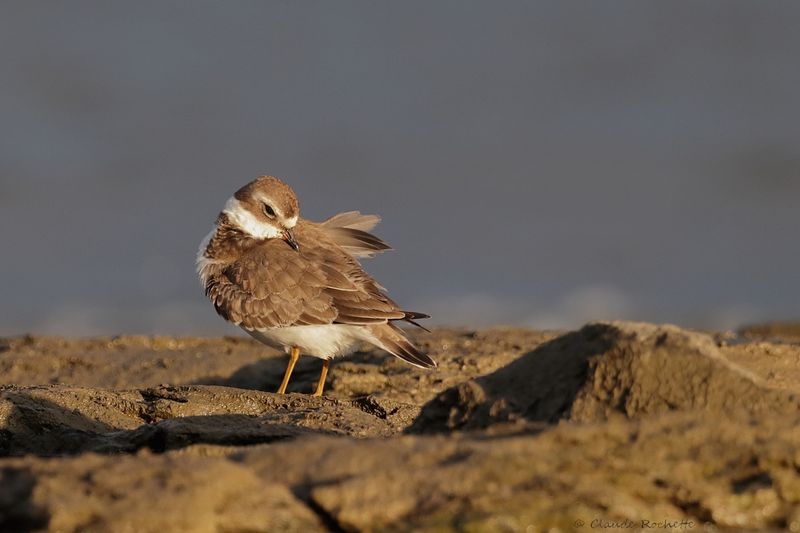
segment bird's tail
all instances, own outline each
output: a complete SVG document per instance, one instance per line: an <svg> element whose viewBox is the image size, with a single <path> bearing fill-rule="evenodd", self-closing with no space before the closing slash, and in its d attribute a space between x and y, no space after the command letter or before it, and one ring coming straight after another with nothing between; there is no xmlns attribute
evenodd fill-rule
<svg viewBox="0 0 800 533"><path fill-rule="evenodd" d="M427 319L431 316L423 313L409 311L405 311L405 315L403 319L401 319L429 333L432 332L427 328L415 321L418 319Z"/></svg>

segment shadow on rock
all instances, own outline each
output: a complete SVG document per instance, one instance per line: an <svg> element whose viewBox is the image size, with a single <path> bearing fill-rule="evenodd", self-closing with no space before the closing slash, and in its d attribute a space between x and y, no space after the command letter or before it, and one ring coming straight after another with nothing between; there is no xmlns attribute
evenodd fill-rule
<svg viewBox="0 0 800 533"><path fill-rule="evenodd" d="M480 429L495 426L499 429L535 429L562 419L585 422L606 420L615 416L629 417L680 410L726 410L743 408L753 412L797 412L800 408L800 400L789 391L770 388L752 373L726 360L710 336L672 326L625 322L590 323L579 331L569 333L544 344L494 373L462 383L445 391L426 405L408 433L428 433Z"/></svg>
<svg viewBox="0 0 800 533"><path fill-rule="evenodd" d="M242 366L227 377L212 376L200 378L192 381L190 385L211 385L231 387L269 392L274 392L280 384L287 362L285 358L270 357ZM297 367L298 372L305 365L306 361L299 361ZM295 388L296 383L291 383L290 392Z"/></svg>
<svg viewBox="0 0 800 533"><path fill-rule="evenodd" d="M17 532L40 531L48 525L49 517L47 512L32 501L32 495L36 482L36 476L31 472L29 467L20 465L0 467L0 506L0 531L13 531Z"/></svg>
<svg viewBox="0 0 800 533"><path fill-rule="evenodd" d="M544 344L493 373L460 384L442 392L433 400L424 406L420 415L408 430L409 433L478 429L521 418L533 422L554 422L563 416L569 409L586 380L589 358L607 351L611 346L611 340L604 336L582 331L568 333Z"/></svg>
<svg viewBox="0 0 800 533"><path fill-rule="evenodd" d="M142 449L160 452L201 444L236 446L267 443L312 434L364 437L385 437L399 432L398 424L408 425L413 417L390 403L342 400L293 394L282 395L224 387L206 386L159 387L137 391L115 391L57 386L37 387L7 387L0 388L0 456L15 456L31 454L48 456L77 454L85 452L108 453L132 453Z"/></svg>
<svg viewBox="0 0 800 533"><path fill-rule="evenodd" d="M59 455L79 453L92 448L91 444L98 436L119 430L121 426L84 415L74 407L56 403L38 394L44 388L29 390L0 390L0 449L0 456L15 456L28 454L47 455Z"/></svg>
<svg viewBox="0 0 800 533"><path fill-rule="evenodd" d="M242 446L269 443L296 437L305 434L328 433L284 424L275 424L256 416L231 414L225 415L191 416L170 419L154 424L144 425L134 430L109 434L100 435L91 443L93 451L101 453L133 452L145 448L157 453L184 448L196 444L204 444L230 446Z"/></svg>
<svg viewBox="0 0 800 533"><path fill-rule="evenodd" d="M271 392L275 392L281 383L288 361L288 357L276 357L272 356L240 367L228 377L210 376L192 380L191 385L213 385ZM322 360L312 356L305 356L300 358L293 372L287 391L307 394L313 391L319 377L322 365ZM348 356L346 360L334 362L333 368L344 362L352 364L373 365L377 369L393 356L376 351L360 351Z"/></svg>

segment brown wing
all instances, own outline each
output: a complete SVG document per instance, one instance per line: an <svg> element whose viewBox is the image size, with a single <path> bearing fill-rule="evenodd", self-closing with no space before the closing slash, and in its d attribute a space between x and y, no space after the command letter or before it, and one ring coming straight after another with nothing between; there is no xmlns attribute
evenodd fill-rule
<svg viewBox="0 0 800 533"><path fill-rule="evenodd" d="M338 214L319 224L319 228L326 232L328 237L350 254L356 257L371 257L376 253L391 250L391 247L379 238L369 232L381 219L376 215L363 215L357 211L352 211Z"/></svg>
<svg viewBox="0 0 800 533"><path fill-rule="evenodd" d="M404 311L381 291L377 283L364 271L356 260L325 235L313 224L301 220L294 231L301 250L297 253L281 240L271 240L253 247L232 264L221 266L210 276L206 285L206 292L220 314L227 319L247 329L263 329L296 325L349 324L377 324L414 317Z"/></svg>

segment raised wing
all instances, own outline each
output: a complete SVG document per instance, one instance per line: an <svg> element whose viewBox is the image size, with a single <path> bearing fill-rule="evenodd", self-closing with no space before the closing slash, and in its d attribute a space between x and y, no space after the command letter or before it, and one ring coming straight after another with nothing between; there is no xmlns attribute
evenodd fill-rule
<svg viewBox="0 0 800 533"><path fill-rule="evenodd" d="M355 257L371 257L376 253L392 249L383 240L369 233L380 221L380 217L376 215L363 215L357 210L338 214L321 223L319 227L328 235L331 240Z"/></svg>

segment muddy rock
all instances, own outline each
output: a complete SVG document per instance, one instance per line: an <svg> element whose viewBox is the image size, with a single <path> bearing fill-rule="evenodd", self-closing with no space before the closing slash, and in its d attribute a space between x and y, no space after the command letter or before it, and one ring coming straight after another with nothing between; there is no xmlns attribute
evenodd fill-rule
<svg viewBox="0 0 800 533"><path fill-rule="evenodd" d="M741 337L758 340L769 340L779 342L783 342L796 343L800 342L800 322L769 322L767 323L747 325L739 328L738 333Z"/></svg>
<svg viewBox="0 0 800 533"><path fill-rule="evenodd" d="M232 457L268 481L282 480L345 531L574 531L578 519L588 527L593 520L630 522L635 525L611 530L642 529L644 520L652 524L666 520L679 524L665 530L713 530L710 524L725 528L800 528L800 477L796 450L800 444L800 415L759 417L743 412L721 415L697 410L634 420L621 419L597 424L563 423L539 434L490 437L473 433L454 436L405 437L388 440L348 441L313 437L292 443L250 449Z"/></svg>
<svg viewBox="0 0 800 533"><path fill-rule="evenodd" d="M800 385L800 346L789 341L724 334L711 334L648 324L609 321L562 334L499 328L483 331L439 330L415 339L440 362L437 370L421 371L376 350L367 349L335 362L324 398L297 393L311 390L319 373L319 360L302 357L288 395L274 395L286 358L247 340L122 337L84 340L20 337L0 342L0 531L404 531L516 531L635 530L800 530Z"/></svg>
<svg viewBox="0 0 800 533"><path fill-rule="evenodd" d="M744 364L735 364L710 335L681 329L674 326L624 322L590 323L580 330L555 338L493 373L466 381L441 393L423 408L421 415L410 428L410 432L431 432L513 426L530 428L564 419L576 421L601 421L615 416L636 417L678 410L725 410L744 408L757 412L797 412L800 408L799 391L773 387Z"/></svg>
<svg viewBox="0 0 800 533"><path fill-rule="evenodd" d="M55 531L407 531L575 531L577 521L634 524L611 530L652 528L666 520L674 526L665 530L715 531L721 528L756 530L800 528L800 465L796 451L800 445L800 416L688 411L635 419L617 419L601 423L565 422L535 435L488 436L479 433L363 439L306 435L289 442L250 446L216 457L197 457L174 451L155 456L148 451L124 457L88 454L62 459L19 458L0 460L0 530L46 528Z"/></svg>
<svg viewBox="0 0 800 533"><path fill-rule="evenodd" d="M212 385L274 392L279 386L287 361L286 356L249 338L228 337L219 339L124 336L88 339L25 336L5 339L0 344L0 385L31 386L58 384L79 387L122 390L151 388L163 385ZM432 371L415 368L386 353L366 345L351 357L334 360L326 389L326 397L345 399L369 396L386 398L391 401L421 406L443 390L470 378L482 375L502 367L556 334L509 328L495 328L482 331L439 329L430 334L411 331L416 343L435 358L440 366ZM321 368L320 359L304 356L299 359L288 392L307 393L313 391Z"/></svg>
<svg viewBox="0 0 800 533"><path fill-rule="evenodd" d="M228 461L194 457L142 454L126 457L101 456L90 454L72 459L21 459L4 461L0 470L0 531L23 531L42 528L62 532L199 532L236 531L270 532L275 531L324 531L318 517L292 494L286 485L264 482L249 469Z"/></svg>
<svg viewBox="0 0 800 533"><path fill-rule="evenodd" d="M116 391L58 386L22 387L3 386L0 390L0 455L22 455L29 453L44 455L73 454L88 451L108 453L132 452L144 448L161 451L202 443L235 446L269 442L310 434L345 435L358 438L388 436L399 432L409 425L419 411L418 407L371 397L343 400L296 394L285 395L214 386L157 387L135 391Z"/></svg>

